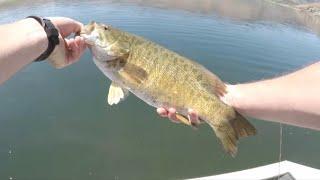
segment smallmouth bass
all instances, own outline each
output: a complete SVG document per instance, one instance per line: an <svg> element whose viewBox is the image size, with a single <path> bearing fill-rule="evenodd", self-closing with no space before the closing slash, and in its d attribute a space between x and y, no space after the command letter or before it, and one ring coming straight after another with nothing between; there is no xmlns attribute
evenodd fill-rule
<svg viewBox="0 0 320 180"><path fill-rule="evenodd" d="M100 23L91 22L82 29L80 35L84 37L93 55L95 64L112 82L109 89L108 102L111 105L116 104L128 97L129 91L150 105L156 107L162 107L166 108L173 107L177 109L177 116L182 122L191 125L187 119L188 109L192 109L196 111L201 119L210 125L221 142L226 152L233 156L237 154L237 143L240 137L245 137L257 134L255 128L242 116L230 106L222 102L219 97L226 93L226 86L218 77L199 64L191 60L150 41L143 38Z"/></svg>

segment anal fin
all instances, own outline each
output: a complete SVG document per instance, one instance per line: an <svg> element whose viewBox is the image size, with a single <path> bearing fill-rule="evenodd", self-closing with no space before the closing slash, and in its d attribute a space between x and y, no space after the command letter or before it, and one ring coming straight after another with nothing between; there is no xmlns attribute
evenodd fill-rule
<svg viewBox="0 0 320 180"><path fill-rule="evenodd" d="M191 122L184 116L180 114L176 113L176 116L179 121L186 125L191 126L192 126Z"/></svg>
<svg viewBox="0 0 320 180"><path fill-rule="evenodd" d="M188 126L190 126L196 129L197 129L197 124L192 123L188 118L178 113L176 113L176 116L179 121Z"/></svg>

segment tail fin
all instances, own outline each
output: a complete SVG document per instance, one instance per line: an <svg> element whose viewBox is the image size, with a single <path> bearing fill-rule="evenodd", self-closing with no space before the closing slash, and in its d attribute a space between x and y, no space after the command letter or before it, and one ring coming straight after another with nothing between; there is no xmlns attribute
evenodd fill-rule
<svg viewBox="0 0 320 180"><path fill-rule="evenodd" d="M222 144L226 152L227 152L233 157L235 157L237 153L237 142L240 137L245 137L249 136L254 135L256 134L256 130L253 125L251 125L249 121L244 118L243 116L236 112L236 114L235 118L226 121L219 126L215 125L211 125L215 132L217 137L218 137Z"/></svg>
<svg viewBox="0 0 320 180"><path fill-rule="evenodd" d="M247 119L237 112L236 113L236 117L230 121L230 125L231 124L233 128L236 132L239 137L246 137L251 136L256 134L256 130L255 128Z"/></svg>

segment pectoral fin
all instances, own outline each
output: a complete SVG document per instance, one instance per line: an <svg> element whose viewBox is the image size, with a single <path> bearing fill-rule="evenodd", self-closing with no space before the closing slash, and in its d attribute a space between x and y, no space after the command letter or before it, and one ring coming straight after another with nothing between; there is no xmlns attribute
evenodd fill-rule
<svg viewBox="0 0 320 180"><path fill-rule="evenodd" d="M128 82L132 84L134 84L138 85L144 82L148 77L148 75L146 71L142 68L133 64L127 64L119 71L119 75Z"/></svg>
<svg viewBox="0 0 320 180"><path fill-rule="evenodd" d="M112 82L109 89L108 98L108 104L110 105L117 104L122 100L123 100L129 95L129 91L128 90L121 87L114 82Z"/></svg>

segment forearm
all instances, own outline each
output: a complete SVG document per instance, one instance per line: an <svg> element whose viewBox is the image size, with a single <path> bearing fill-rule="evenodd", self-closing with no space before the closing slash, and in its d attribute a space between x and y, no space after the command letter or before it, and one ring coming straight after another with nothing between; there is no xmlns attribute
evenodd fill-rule
<svg viewBox="0 0 320 180"><path fill-rule="evenodd" d="M2 38L0 42L0 84L1 84L22 68L33 61L35 59L42 53L45 51L48 45L46 34L45 32L39 23L33 19L29 18L10 24L0 26L0 34L2 34Z"/></svg>
<svg viewBox="0 0 320 180"><path fill-rule="evenodd" d="M257 82L245 84L233 85L228 86L228 92L224 99L229 104L233 106L241 113L248 116L261 119L285 123L288 124L320 130L320 62L318 62L301 70L278 78Z"/></svg>

